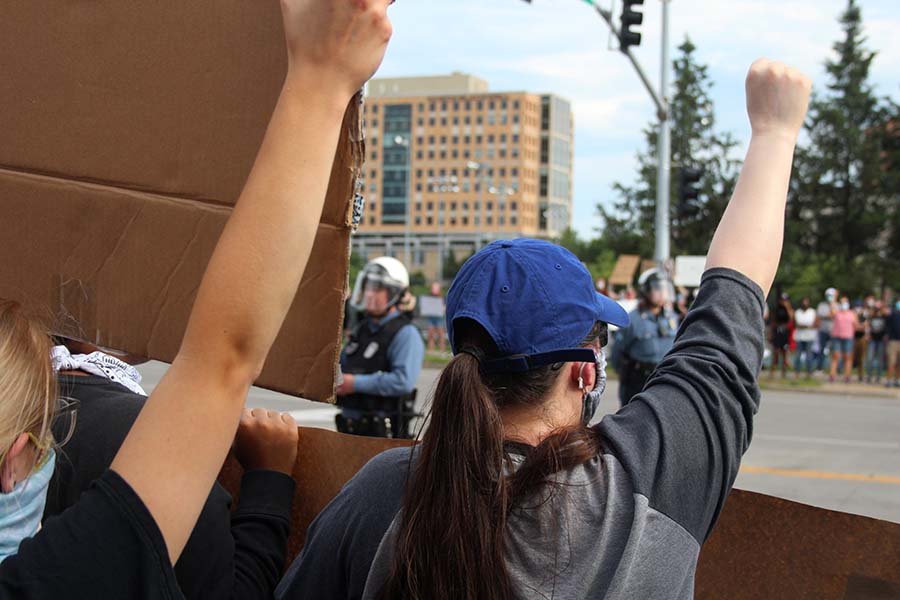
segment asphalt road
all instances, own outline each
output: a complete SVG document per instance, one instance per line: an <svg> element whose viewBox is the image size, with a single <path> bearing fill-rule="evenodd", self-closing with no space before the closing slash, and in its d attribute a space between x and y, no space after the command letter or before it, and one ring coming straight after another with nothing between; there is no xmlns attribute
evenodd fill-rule
<svg viewBox="0 0 900 600"><path fill-rule="evenodd" d="M744 461L736 486L826 508L900 522L900 400L859 395L831 395L818 392L790 392L763 390L762 407L756 421L753 441ZM300 425L333 429L335 409L328 405L303 400L254 387L247 398L247 406L290 411ZM140 366L148 394L164 372L167 365L152 362ZM419 381L420 401L426 403L438 374L438 370L424 369ZM603 415L617 408L617 383L611 380L599 410Z"/></svg>

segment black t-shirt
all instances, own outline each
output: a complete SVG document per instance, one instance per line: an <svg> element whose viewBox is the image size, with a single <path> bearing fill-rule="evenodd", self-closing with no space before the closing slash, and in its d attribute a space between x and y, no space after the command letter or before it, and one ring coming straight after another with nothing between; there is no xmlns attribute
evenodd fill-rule
<svg viewBox="0 0 900 600"><path fill-rule="evenodd" d="M0 563L0 598L20 600L67 598L117 600L171 600L184 598L176 579L162 535L145 505L125 480L113 471L107 470L81 497L78 503L61 515L46 520L37 535L22 542L17 553Z"/></svg>
<svg viewBox="0 0 900 600"><path fill-rule="evenodd" d="M871 317L869 322L870 336L873 341L880 341L884 339L886 333L887 323L887 319L881 315Z"/></svg>
<svg viewBox="0 0 900 600"><path fill-rule="evenodd" d="M295 484L289 476L273 471L249 471L242 478L239 504L232 515L230 495L218 484L214 484L193 531L174 569L179 584L186 598L199 600L271 598L285 565L290 513ZM60 375L60 394L80 400L74 437L58 452L56 469L48 491L45 519L80 503L87 489L108 468L147 399L101 377ZM56 430L57 437L64 433Z"/></svg>
<svg viewBox="0 0 900 600"><path fill-rule="evenodd" d="M888 336L891 341L900 341L900 309L893 309L887 320L887 330Z"/></svg>
<svg viewBox="0 0 900 600"><path fill-rule="evenodd" d="M774 316L774 320L775 324L781 326L789 324L790 320L790 316L789 312L786 307L781 304L778 304L775 310Z"/></svg>

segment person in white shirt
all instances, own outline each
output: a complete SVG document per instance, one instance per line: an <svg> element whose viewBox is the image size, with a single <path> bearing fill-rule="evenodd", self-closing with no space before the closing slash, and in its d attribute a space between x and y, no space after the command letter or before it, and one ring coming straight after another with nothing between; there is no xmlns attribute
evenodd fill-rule
<svg viewBox="0 0 900 600"><path fill-rule="evenodd" d="M838 290L832 287L825 290L825 300L819 303L817 307L818 327L818 353L816 362L817 369L821 371L825 371L825 362L826 352L830 347L832 324L832 317L837 308L836 303L838 295Z"/></svg>
<svg viewBox="0 0 900 600"><path fill-rule="evenodd" d="M813 346L818 336L819 319L816 310L811 307L809 297L804 297L801 302L801 307L796 310L794 314L795 327L794 338L796 343L795 368L796 379L800 377L801 371L805 369L807 376L811 378L814 366Z"/></svg>

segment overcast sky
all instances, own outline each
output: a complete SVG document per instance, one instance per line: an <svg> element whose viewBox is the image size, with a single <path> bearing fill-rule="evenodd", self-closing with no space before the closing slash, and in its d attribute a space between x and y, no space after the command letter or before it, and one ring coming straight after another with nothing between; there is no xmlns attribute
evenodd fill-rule
<svg viewBox="0 0 900 600"><path fill-rule="evenodd" d="M653 105L625 57L613 49L606 25L583 0L536 0L530 5L522 0L399 0L390 10L396 32L378 76L391 77L468 72L488 80L493 91L553 92L573 101L576 125L573 223L581 235L593 238L600 223L595 210L596 203L612 201L611 182L633 180L636 154L643 146L641 130L654 116ZM846 5L846 0L670 0L672 53L688 33L697 48L698 61L709 64L719 128L730 131L745 145L750 134L743 103L743 81L748 66L759 56L782 60L805 71L818 87L824 84L823 62L841 34L837 18ZM900 0L860 0L869 48L878 51L872 78L878 93L900 99ZM661 18L660 0L645 0L642 44L636 51L639 60L658 86ZM597 0L608 8L613 0ZM618 0L613 14L619 14Z"/></svg>

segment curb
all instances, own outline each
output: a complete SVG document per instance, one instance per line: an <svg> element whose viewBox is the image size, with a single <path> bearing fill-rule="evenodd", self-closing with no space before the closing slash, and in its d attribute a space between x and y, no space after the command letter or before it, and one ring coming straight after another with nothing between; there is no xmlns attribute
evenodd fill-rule
<svg viewBox="0 0 900 600"><path fill-rule="evenodd" d="M760 381L760 388L764 390L783 391L810 394L822 394L844 396L860 396L886 398L900 401L900 392L888 388L878 389L871 386L859 386L855 387L851 384L834 386L834 384L825 384L815 387L807 387L784 385Z"/></svg>

